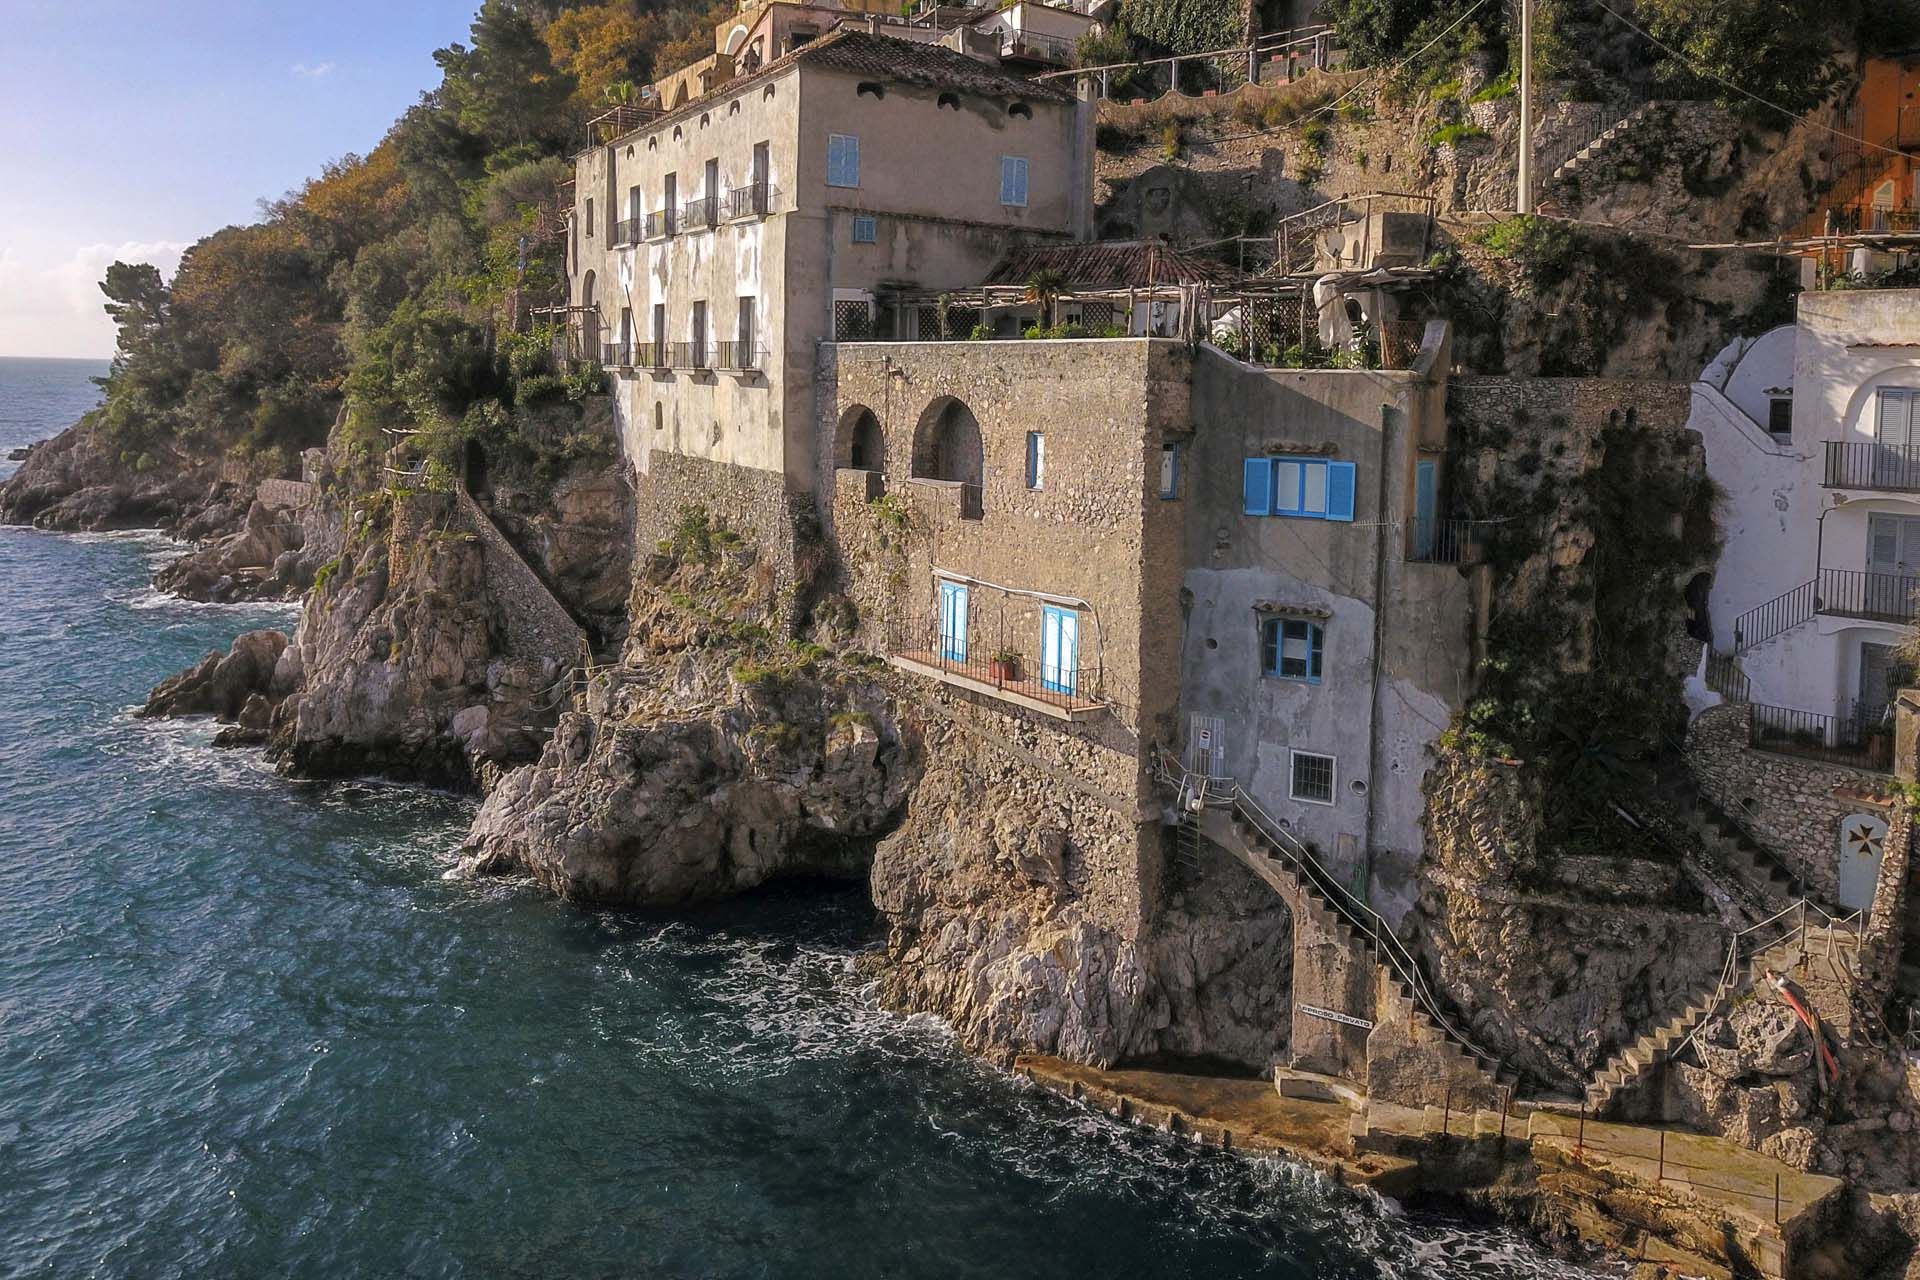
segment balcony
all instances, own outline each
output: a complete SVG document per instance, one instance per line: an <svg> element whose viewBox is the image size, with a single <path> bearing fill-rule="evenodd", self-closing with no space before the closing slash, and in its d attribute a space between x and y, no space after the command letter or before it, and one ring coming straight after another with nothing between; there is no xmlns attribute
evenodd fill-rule
<svg viewBox="0 0 1920 1280"><path fill-rule="evenodd" d="M1857 489L1901 493L1920 493L1920 448L1891 446L1859 441L1827 441L1825 445L1824 487Z"/></svg>
<svg viewBox="0 0 1920 1280"><path fill-rule="evenodd" d="M1823 763L1883 772L1890 769L1892 761L1892 730L1886 706L1855 702L1842 717L1755 704L1751 708L1748 743L1753 749L1805 758Z"/></svg>
<svg viewBox="0 0 1920 1280"><path fill-rule="evenodd" d="M676 370L702 372L710 371L712 367L710 348L706 341L690 341L667 344L668 366Z"/></svg>
<svg viewBox="0 0 1920 1280"><path fill-rule="evenodd" d="M639 217L618 222L613 226L611 244L616 247L629 247L637 245L643 240L644 220Z"/></svg>
<svg viewBox="0 0 1920 1280"><path fill-rule="evenodd" d="M718 219L719 198L714 194L688 201L683 207L681 228L686 231L710 229L717 225Z"/></svg>
<svg viewBox="0 0 1920 1280"><path fill-rule="evenodd" d="M1070 38L1017 29L1006 29L1001 32L1000 56L1005 59L1065 67L1073 65L1075 59L1076 41Z"/></svg>
<svg viewBox="0 0 1920 1280"><path fill-rule="evenodd" d="M610 343L602 345L601 364L607 368L630 369L634 367L634 347L628 343Z"/></svg>
<svg viewBox="0 0 1920 1280"><path fill-rule="evenodd" d="M1476 563L1478 550L1474 530L1475 521L1458 519L1443 520L1417 519L1411 525L1407 562L1454 565Z"/></svg>
<svg viewBox="0 0 1920 1280"><path fill-rule="evenodd" d="M755 217L765 217L772 211L779 194L778 189L763 180L745 186L732 188L727 197L727 215L731 221Z"/></svg>
<svg viewBox="0 0 1920 1280"><path fill-rule="evenodd" d="M767 353L750 342L724 341L717 344L713 367L719 370L739 374L753 374L764 371Z"/></svg>
<svg viewBox="0 0 1920 1280"><path fill-rule="evenodd" d="M653 341L636 344L633 353L633 367L657 372L669 369L667 344L660 341Z"/></svg>
<svg viewBox="0 0 1920 1280"><path fill-rule="evenodd" d="M1891 623L1912 623L1920 614L1916 607L1916 593L1920 591L1920 576L1856 570L1822 569L1817 582L1815 611L1823 614Z"/></svg>
<svg viewBox="0 0 1920 1280"><path fill-rule="evenodd" d="M1104 671L1098 666L1043 668L1030 654L993 646L982 638L943 638L937 625L901 624L888 628L888 659L895 667L962 689L1003 700L1062 720L1081 721L1105 715L1117 705L1105 695Z"/></svg>
<svg viewBox="0 0 1920 1280"><path fill-rule="evenodd" d="M669 208L648 214L645 220L645 239L650 240L670 238L676 234L678 227L678 212Z"/></svg>

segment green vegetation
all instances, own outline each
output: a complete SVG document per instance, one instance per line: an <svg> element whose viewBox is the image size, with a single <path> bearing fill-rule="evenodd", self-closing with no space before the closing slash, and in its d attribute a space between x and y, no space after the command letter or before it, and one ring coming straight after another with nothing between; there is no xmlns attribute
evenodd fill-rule
<svg viewBox="0 0 1920 1280"><path fill-rule="evenodd" d="M562 245L553 208L585 113L626 97L657 68L681 65L711 52L711 27L734 8L714 0L616 0L584 5L563 0L483 0L468 40L435 53L443 77L368 155L347 155L265 210L258 225L224 228L190 248L170 282L149 266L114 263L101 284L118 339L98 422L130 469L222 456L289 471L299 450L323 443L343 399L350 409L348 444L365 455L385 446L384 427L420 430L440 445L499 432L501 418L471 416L483 407L536 409L600 391L604 376L595 367L554 368L550 331L515 332L509 322L562 287ZM523 460L535 471L555 461L528 446Z"/></svg>
<svg viewBox="0 0 1920 1280"><path fill-rule="evenodd" d="M1232 47L1242 41L1241 7L1237 0L1136 0L1126 6L1126 16L1132 35L1154 51L1178 54L1195 53Z"/></svg>
<svg viewBox="0 0 1920 1280"><path fill-rule="evenodd" d="M1471 124L1462 122L1453 122L1437 126L1429 135L1428 144L1436 147L1460 144L1488 136L1485 130Z"/></svg>
<svg viewBox="0 0 1920 1280"><path fill-rule="evenodd" d="M1920 4L1912 0L1641 0L1636 9L1647 29L1684 56L1663 59L1657 69L1666 80L1718 97L1730 107L1776 124L1780 117L1736 91L1744 91L1788 111L1805 112L1824 102L1844 76L1852 74L1852 51L1889 52L1920 44Z"/></svg>
<svg viewBox="0 0 1920 1280"><path fill-rule="evenodd" d="M1327 0L1321 9L1343 40L1355 65L1376 65L1408 57L1438 37L1438 42L1409 69L1421 83L1443 83L1466 54L1484 47L1503 47L1507 38L1503 5L1487 5L1445 36L1441 34L1474 5L1474 0Z"/></svg>

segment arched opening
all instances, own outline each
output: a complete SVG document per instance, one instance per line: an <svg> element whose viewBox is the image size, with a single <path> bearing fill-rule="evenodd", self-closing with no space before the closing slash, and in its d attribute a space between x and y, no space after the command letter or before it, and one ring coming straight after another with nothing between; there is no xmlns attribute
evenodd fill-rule
<svg viewBox="0 0 1920 1280"><path fill-rule="evenodd" d="M879 422L871 410L864 406L855 404L842 414L836 433L834 462L835 468L882 472L886 469L884 438Z"/></svg>
<svg viewBox="0 0 1920 1280"><path fill-rule="evenodd" d="M488 471L485 451L477 441L469 440L465 446L464 469L465 486L470 493L482 493L488 490Z"/></svg>
<svg viewBox="0 0 1920 1280"><path fill-rule="evenodd" d="M596 294L596 274L590 270L583 277L581 305L585 309L581 314L581 337L584 357L590 361L601 358L599 324Z"/></svg>
<svg viewBox="0 0 1920 1280"><path fill-rule="evenodd" d="M748 28L743 25L736 25L730 32L727 38L724 51L729 56L735 56L750 34Z"/></svg>
<svg viewBox="0 0 1920 1280"><path fill-rule="evenodd" d="M977 420L966 404L948 395L934 400L921 415L914 433L911 477L958 486L960 514L967 519L980 517L984 462L982 438Z"/></svg>

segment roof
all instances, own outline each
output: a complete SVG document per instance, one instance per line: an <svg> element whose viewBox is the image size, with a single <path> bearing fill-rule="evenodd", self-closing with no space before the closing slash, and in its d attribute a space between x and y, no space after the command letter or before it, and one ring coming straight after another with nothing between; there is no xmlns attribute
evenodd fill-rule
<svg viewBox="0 0 1920 1280"><path fill-rule="evenodd" d="M1077 100L1075 93L1059 81L1031 79L1009 72L998 66L939 45L899 39L843 26L826 36L802 46L787 57L806 64L932 89L945 89L987 97L1013 97L1069 103Z"/></svg>
<svg viewBox="0 0 1920 1280"><path fill-rule="evenodd" d="M1025 284L1044 271L1058 275L1069 286L1121 287L1226 282L1234 274L1218 263L1185 253L1158 241L1138 240L1101 242L1063 246L1031 246L1014 249L988 274L985 284Z"/></svg>

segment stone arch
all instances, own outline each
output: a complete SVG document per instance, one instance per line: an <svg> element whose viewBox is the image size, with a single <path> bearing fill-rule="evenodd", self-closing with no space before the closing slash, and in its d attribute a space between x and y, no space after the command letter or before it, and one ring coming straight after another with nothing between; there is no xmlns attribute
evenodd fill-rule
<svg viewBox="0 0 1920 1280"><path fill-rule="evenodd" d="M979 487L985 477L982 438L977 420L966 404L953 396L941 396L932 401L919 417L914 436L911 473L912 477L970 484Z"/></svg>
<svg viewBox="0 0 1920 1280"><path fill-rule="evenodd" d="M582 353L587 360L600 359L600 327L596 291L597 279L594 271L590 270L585 273L582 283L581 305L584 309L581 314L581 338L585 349Z"/></svg>
<svg viewBox="0 0 1920 1280"><path fill-rule="evenodd" d="M834 464L836 468L883 472L887 469L884 435L876 416L864 405L854 404L842 414L836 432L834 448Z"/></svg>
<svg viewBox="0 0 1920 1280"><path fill-rule="evenodd" d="M724 53L730 57L736 55L749 36L750 32L744 24L737 24L729 33L725 44Z"/></svg>

